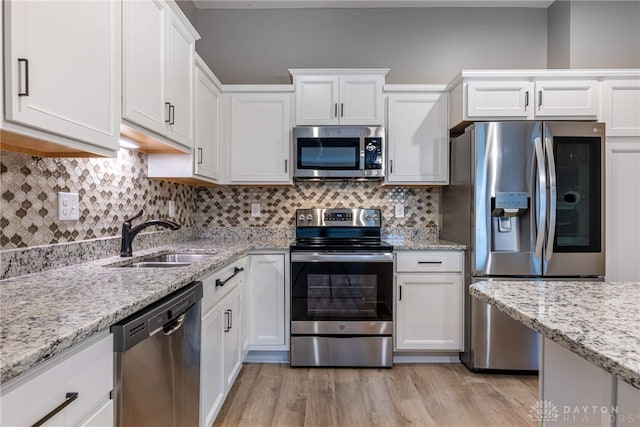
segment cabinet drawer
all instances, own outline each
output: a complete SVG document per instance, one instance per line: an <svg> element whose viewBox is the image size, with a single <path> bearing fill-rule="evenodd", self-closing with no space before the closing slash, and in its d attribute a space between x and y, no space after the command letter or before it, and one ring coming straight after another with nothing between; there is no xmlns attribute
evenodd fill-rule
<svg viewBox="0 0 640 427"><path fill-rule="evenodd" d="M242 282L245 276L245 271L247 266L246 257L235 261L207 276L202 279L203 285L203 296L202 311L203 317L211 309L238 284ZM216 286L216 280L220 280L223 286Z"/></svg>
<svg viewBox="0 0 640 427"><path fill-rule="evenodd" d="M32 425L52 411L66 400L67 393L77 393L77 398L44 425L75 425L108 402L109 394L113 387L113 336L109 335L77 351L73 350L54 359L50 365L14 388L1 398L2 412L0 426L23 426Z"/></svg>
<svg viewBox="0 0 640 427"><path fill-rule="evenodd" d="M396 255L396 272L459 272L463 271L463 253L459 251L399 251Z"/></svg>

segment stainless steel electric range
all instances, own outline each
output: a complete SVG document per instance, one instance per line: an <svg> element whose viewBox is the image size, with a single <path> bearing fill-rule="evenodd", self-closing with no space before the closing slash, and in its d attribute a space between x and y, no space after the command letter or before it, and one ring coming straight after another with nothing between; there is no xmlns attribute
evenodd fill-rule
<svg viewBox="0 0 640 427"><path fill-rule="evenodd" d="M296 213L296 242L291 245L291 366L392 367L393 335L393 247L381 239L381 213L379 209L299 209Z"/></svg>

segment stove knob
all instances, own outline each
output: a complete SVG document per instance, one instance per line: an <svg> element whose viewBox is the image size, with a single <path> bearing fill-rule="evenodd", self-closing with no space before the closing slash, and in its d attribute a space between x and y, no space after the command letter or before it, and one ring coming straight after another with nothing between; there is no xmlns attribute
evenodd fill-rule
<svg viewBox="0 0 640 427"><path fill-rule="evenodd" d="M313 217L312 214L307 214L306 219L308 221L312 221Z"/></svg>
<svg viewBox="0 0 640 427"><path fill-rule="evenodd" d="M304 214L300 214L298 217L298 221L301 222L303 222L305 220L305 216Z"/></svg>
<svg viewBox="0 0 640 427"><path fill-rule="evenodd" d="M371 215L367 214L368 215L364 215L366 216L364 217L366 221L370 221L372 219Z"/></svg>
<svg viewBox="0 0 640 427"><path fill-rule="evenodd" d="M378 220L379 219L379 215L377 214L373 214L373 218L374 220Z"/></svg>

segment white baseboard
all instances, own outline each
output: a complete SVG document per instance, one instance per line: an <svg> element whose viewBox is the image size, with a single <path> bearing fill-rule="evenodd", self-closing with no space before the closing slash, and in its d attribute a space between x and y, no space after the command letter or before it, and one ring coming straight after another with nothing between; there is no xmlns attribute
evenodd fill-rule
<svg viewBox="0 0 640 427"><path fill-rule="evenodd" d="M289 351L249 351L244 361L244 362L249 363L289 363Z"/></svg>

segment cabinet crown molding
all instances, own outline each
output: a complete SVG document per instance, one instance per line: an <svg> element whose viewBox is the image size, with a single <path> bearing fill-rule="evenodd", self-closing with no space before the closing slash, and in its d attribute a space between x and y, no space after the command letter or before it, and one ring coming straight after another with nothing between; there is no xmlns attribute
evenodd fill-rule
<svg viewBox="0 0 640 427"><path fill-rule="evenodd" d="M386 76L390 70L389 68L369 69L352 69L288 69L289 73L293 76L304 75L370 75L379 75Z"/></svg>

